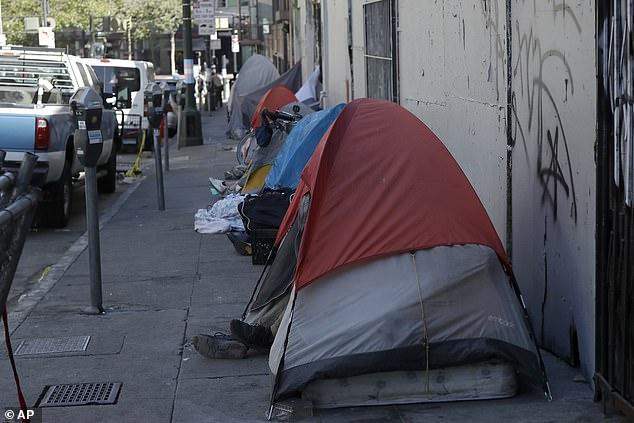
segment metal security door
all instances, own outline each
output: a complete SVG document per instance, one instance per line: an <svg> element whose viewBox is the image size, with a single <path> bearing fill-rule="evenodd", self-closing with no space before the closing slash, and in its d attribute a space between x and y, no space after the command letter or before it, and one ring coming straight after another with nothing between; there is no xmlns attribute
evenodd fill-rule
<svg viewBox="0 0 634 423"><path fill-rule="evenodd" d="M597 358L595 380L597 398L629 415L634 416L634 210L634 152L632 148L634 137L634 58L632 33L634 20L634 8L632 0L611 0L597 3L598 31L598 133L597 156L597 254L596 319L596 353Z"/></svg>

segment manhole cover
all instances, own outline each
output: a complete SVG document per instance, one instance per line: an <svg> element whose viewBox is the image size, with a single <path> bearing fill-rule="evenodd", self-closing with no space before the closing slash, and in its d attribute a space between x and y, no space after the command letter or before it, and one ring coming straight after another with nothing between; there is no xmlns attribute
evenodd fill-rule
<svg viewBox="0 0 634 423"><path fill-rule="evenodd" d="M74 352L85 351L90 340L90 336L67 336L69 337L46 338L36 338L22 341L15 351L14 355L50 354L55 353Z"/></svg>
<svg viewBox="0 0 634 423"><path fill-rule="evenodd" d="M122 384L118 382L109 382L105 383L94 383L72 384L53 385L45 387L45 391L41 397L38 407L55 407L74 406L115 404L117 400Z"/></svg>

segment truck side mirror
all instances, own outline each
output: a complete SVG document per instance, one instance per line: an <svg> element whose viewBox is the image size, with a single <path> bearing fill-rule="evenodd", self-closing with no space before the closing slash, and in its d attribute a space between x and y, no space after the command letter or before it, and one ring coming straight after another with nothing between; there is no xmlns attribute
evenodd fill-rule
<svg viewBox="0 0 634 423"><path fill-rule="evenodd" d="M115 104L116 108L121 109L128 109L132 107L132 94L130 88L125 84L120 84L118 83L113 85L113 93L116 99Z"/></svg>

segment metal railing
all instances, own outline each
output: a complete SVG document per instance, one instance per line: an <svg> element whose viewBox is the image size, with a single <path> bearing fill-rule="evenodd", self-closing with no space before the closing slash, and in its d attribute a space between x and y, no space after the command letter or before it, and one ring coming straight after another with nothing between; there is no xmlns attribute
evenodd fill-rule
<svg viewBox="0 0 634 423"><path fill-rule="evenodd" d="M1 172L4 159L4 152L0 150L0 311L4 310L27 233L32 223L39 197L39 190L30 186L31 177L38 157L30 152L25 154L17 175L8 172L4 173Z"/></svg>

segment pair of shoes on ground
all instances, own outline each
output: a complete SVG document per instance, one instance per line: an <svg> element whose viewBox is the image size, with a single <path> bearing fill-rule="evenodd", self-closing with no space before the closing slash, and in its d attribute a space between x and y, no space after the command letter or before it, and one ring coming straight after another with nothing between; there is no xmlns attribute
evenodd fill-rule
<svg viewBox="0 0 634 423"><path fill-rule="evenodd" d="M235 319L230 322L231 335L221 333L217 333L213 335L200 334L193 337L192 342L196 351L207 358L222 359L238 359L245 358L249 349L253 349L261 353L266 353L270 348L274 340L274 336L270 328L258 325L251 325Z"/></svg>

